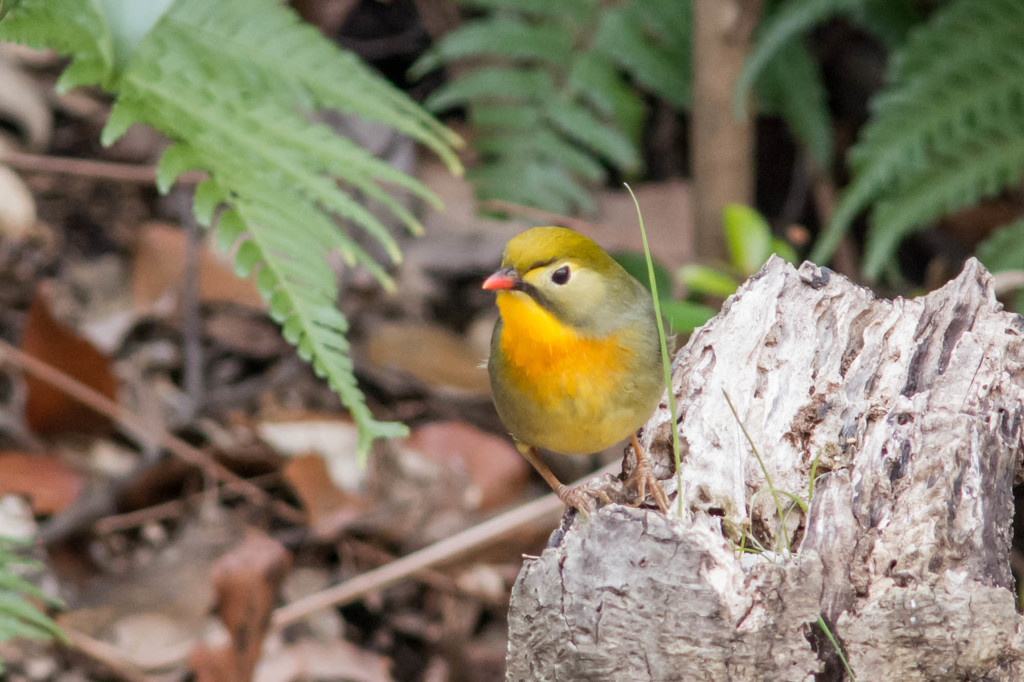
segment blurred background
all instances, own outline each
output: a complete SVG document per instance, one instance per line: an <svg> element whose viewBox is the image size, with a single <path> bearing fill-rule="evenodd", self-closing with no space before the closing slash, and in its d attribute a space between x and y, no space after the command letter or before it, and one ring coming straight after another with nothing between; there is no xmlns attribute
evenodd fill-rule
<svg viewBox="0 0 1024 682"><path fill-rule="evenodd" d="M942 285L973 255L995 273L998 295L1011 308L1024 281L1024 0L295 0L115 2L0 0L0 180L0 636L0 657L9 680L504 680L505 612L523 555L539 554L558 523L559 507L523 507L547 491L513 447L494 411L482 368L497 310L479 283L498 265L505 241L528 226L557 223L591 235L642 281L648 278L631 186L648 230L664 314L680 347L770 255L826 265L886 296L913 296ZM360 577L502 513L511 514L501 534L378 583ZM623 456L619 445L595 456L549 460L561 480L573 480Z"/></svg>

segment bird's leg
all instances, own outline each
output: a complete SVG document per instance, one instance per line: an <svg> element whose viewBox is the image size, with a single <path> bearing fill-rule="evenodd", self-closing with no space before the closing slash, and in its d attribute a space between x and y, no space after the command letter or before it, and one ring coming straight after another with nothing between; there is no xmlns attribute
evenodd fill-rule
<svg viewBox="0 0 1024 682"><path fill-rule="evenodd" d="M653 470L644 450L640 446L636 435L634 432L631 436L631 441L636 457L636 465L628 480L634 483L637 493L636 502L631 506L638 506L644 502L648 488L654 500L661 512L667 514L669 506L667 496L658 480L653 474Z"/></svg>
<svg viewBox="0 0 1024 682"><path fill-rule="evenodd" d="M524 457L540 474L565 505L585 513L595 499L599 499L606 504L610 504L611 500L603 491L584 485L572 487L562 484L540 457L536 447L516 441L516 447Z"/></svg>

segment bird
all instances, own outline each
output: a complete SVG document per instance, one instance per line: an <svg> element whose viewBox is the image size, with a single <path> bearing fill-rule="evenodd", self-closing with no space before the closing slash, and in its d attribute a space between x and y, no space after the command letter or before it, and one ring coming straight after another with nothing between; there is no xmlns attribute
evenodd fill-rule
<svg viewBox="0 0 1024 682"><path fill-rule="evenodd" d="M517 234L506 245L499 269L484 280L481 288L495 292L499 315L493 330L487 365L495 408L518 450L568 506L585 512L598 498L607 503L607 495L587 486L572 488L562 484L540 457L538 448L569 455L596 453L629 436L638 462L633 474L639 505L649 489L659 509L667 511L667 499L635 435L657 407L665 391L658 324L650 292L591 239L565 227L541 226Z"/></svg>

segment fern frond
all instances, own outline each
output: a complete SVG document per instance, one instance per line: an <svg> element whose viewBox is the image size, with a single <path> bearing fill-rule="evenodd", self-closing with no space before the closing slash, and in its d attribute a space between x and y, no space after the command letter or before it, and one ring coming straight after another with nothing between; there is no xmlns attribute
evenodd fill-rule
<svg viewBox="0 0 1024 682"><path fill-rule="evenodd" d="M690 2L671 2L644 0L635 1L606 9L601 15L593 41L595 50L608 56L633 76L636 80L655 94L680 107L688 107L690 100L692 14Z"/></svg>
<svg viewBox="0 0 1024 682"><path fill-rule="evenodd" d="M604 168L589 154L549 129L542 127L533 129L527 136L517 131L504 131L483 136L474 146L485 156L493 155L510 159L537 159L547 166L560 166L589 181L599 181L605 178Z"/></svg>
<svg viewBox="0 0 1024 682"><path fill-rule="evenodd" d="M545 116L564 135L579 142L589 148L595 153L606 158L615 165L629 172L637 171L640 163L638 152L632 142L614 126L601 120L585 107L579 105L568 97L555 97L546 104Z"/></svg>
<svg viewBox="0 0 1024 682"><path fill-rule="evenodd" d="M468 73L456 80L441 86L428 97L425 104L428 108L439 111L480 100L490 103L514 103L534 100L538 101L553 95L555 91L554 80L547 71L536 69L527 70L509 67L484 67Z"/></svg>
<svg viewBox="0 0 1024 682"><path fill-rule="evenodd" d="M489 10L488 16L468 22L440 42L411 69L417 76L442 64L462 61L472 67L431 94L425 105L436 112L464 105L475 130L474 143L480 153L480 168L471 174L478 197L520 202L558 212L569 212L592 203L584 187L605 177L604 163L623 173L633 173L641 166L637 147L645 112L635 82L677 104L685 104L689 97L689 3L676 0L632 0L611 4L587 0L554 3L547 0L461 0L464 4Z"/></svg>
<svg viewBox="0 0 1024 682"><path fill-rule="evenodd" d="M339 395L359 428L359 453L365 457L372 439L405 433L402 425L375 421L355 381L345 334L348 324L335 306L338 285L325 257L338 251L349 266L362 265L387 288L394 286L387 272L347 230L352 227L371 236L395 263L401 258L399 247L380 217L367 209L356 195L376 200L398 222L416 234L422 230L419 220L392 195L396 188L437 205L440 200L422 184L391 167L326 126L310 123L317 109L338 109L386 124L435 150L454 172L462 169L451 147L458 139L399 90L374 74L354 56L340 51L275 0L177 0L144 38L120 69L117 60L106 60L102 83L118 95L102 140L108 144L137 122L157 127L175 141L158 164L158 186L164 191L187 169L204 169L211 177L197 187L194 209L198 222L208 226L222 208L217 231L222 246L235 249L236 269L252 276L287 338ZM76 12L92 5L88 0L24 0L0 26L4 38L22 6L38 8L35 16L26 16L17 35L25 36L32 21L56 22L47 4L68 10L58 19L73 26ZM83 39L52 25L47 31L34 28L41 42L96 61L105 50L81 45Z"/></svg>
<svg viewBox="0 0 1024 682"><path fill-rule="evenodd" d="M1024 124L1024 120L1007 130L985 131L983 138L963 147L961 155L937 157L926 168L914 173L889 196L877 204L873 212L862 269L867 278L876 278L904 237L931 221L949 212L975 204L981 199L994 196L1009 186L1019 183L1024 173Z"/></svg>
<svg viewBox="0 0 1024 682"><path fill-rule="evenodd" d="M80 84L93 83L109 86L114 78L114 42L112 33L94 4L77 0L19 0L4 14L2 32L4 39L41 49L48 48L73 57L71 64L64 71L59 82L59 89L68 90Z"/></svg>
<svg viewBox="0 0 1024 682"><path fill-rule="evenodd" d="M734 89L734 105L737 112L744 112L747 94L758 79L770 61L775 58L777 52L806 30L828 18L851 12L861 7L867 0L794 0L783 5L765 19L759 30L755 46L745 63Z"/></svg>
<svg viewBox="0 0 1024 682"><path fill-rule="evenodd" d="M225 78L225 85L245 83L270 89L265 95L269 99L294 101L308 109L321 108L350 112L383 123L420 141L437 154L454 173L462 173L461 165L451 148L461 146L461 140L397 88L373 72L353 54L339 51L322 37L315 28L302 22L297 15L274 0L261 0L209 2L205 0L178 0L163 23L166 31L174 30L174 40L185 42L190 39L205 67L212 70L210 76Z"/></svg>
<svg viewBox="0 0 1024 682"><path fill-rule="evenodd" d="M32 570L39 566L38 562L23 556L14 550L18 545L28 544L23 541L0 536L0 642L13 638L26 638L44 640L64 638L54 622L35 606L29 599L34 599L46 604L57 605L60 603L17 574L15 570ZM0 673L3 673L3 663L0 659Z"/></svg>
<svg viewBox="0 0 1024 682"><path fill-rule="evenodd" d="M854 219L873 199L880 198L894 206L901 200L903 190L912 206L905 218L896 218L897 211L880 208L873 218L872 235L878 246L867 245L873 254L871 272L878 274L880 253L890 252L908 231L973 197L989 194L991 181L1014 182L1015 178L1004 169L1016 149L1013 139L1007 149L999 149L1008 131L1015 136L1024 113L1024 6L1016 0L992 0L982 3L966 0L957 0L933 15L932 19L913 34L904 49L894 57L888 86L875 100L873 116L865 128L852 156L854 177L810 257L818 261L826 261ZM921 187L923 177L931 172L941 184L933 188Z"/></svg>
<svg viewBox="0 0 1024 682"><path fill-rule="evenodd" d="M531 24L516 16L496 16L468 23L462 28L439 42L417 61L409 74L411 78L418 78L446 62L483 56L530 60L564 62L568 60L572 46L570 34L551 23Z"/></svg>
<svg viewBox="0 0 1024 682"><path fill-rule="evenodd" d="M518 132L536 129L541 120L541 112L535 104L489 104L481 102L474 105L470 111L470 118L472 125L476 128L486 132L493 130L499 131L506 130Z"/></svg>
<svg viewBox="0 0 1024 682"><path fill-rule="evenodd" d="M979 244L976 249L976 256L990 271L995 272L1011 270L1024 270L1024 217L994 230L990 236Z"/></svg>
<svg viewBox="0 0 1024 682"><path fill-rule="evenodd" d="M501 165L484 165L469 172L468 176L474 183L480 196L500 198L525 205L543 207L556 213L568 214L577 209L592 210L593 206L589 193L562 168L552 164L546 164L537 157L527 158L508 157Z"/></svg>
<svg viewBox="0 0 1024 682"><path fill-rule="evenodd" d="M571 91L575 92L599 113L614 120L625 135L630 139L639 139L645 112L644 104L634 90L623 80L619 69L612 59L596 51L577 55L572 59L567 76L567 83Z"/></svg>

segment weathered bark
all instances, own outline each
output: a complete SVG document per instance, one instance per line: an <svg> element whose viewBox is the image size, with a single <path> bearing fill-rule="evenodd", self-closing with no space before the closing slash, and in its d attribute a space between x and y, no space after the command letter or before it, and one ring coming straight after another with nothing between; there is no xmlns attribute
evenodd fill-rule
<svg viewBox="0 0 1024 682"><path fill-rule="evenodd" d="M1024 321L995 302L989 274L973 259L955 281L921 299L885 301L839 276L806 263L798 270L774 258L676 356L672 383L680 406L682 519L613 505L570 525L540 557L526 562L511 597L509 680L838 680L845 676L837 652L816 623L821 615L860 680L1024 680L1024 629L1016 609L1009 563L1014 483L1019 482L1024 388ZM671 472L671 419L663 405L645 427L642 441L664 478ZM807 514L779 492L787 517L783 534L773 496L740 424L757 447L775 488L808 501L812 471L816 479ZM758 554L736 552L742 536L768 550ZM617 481L604 482L610 495L622 494ZM664 483L674 498L679 492L672 477ZM728 407L726 392L737 409L739 422Z"/></svg>

